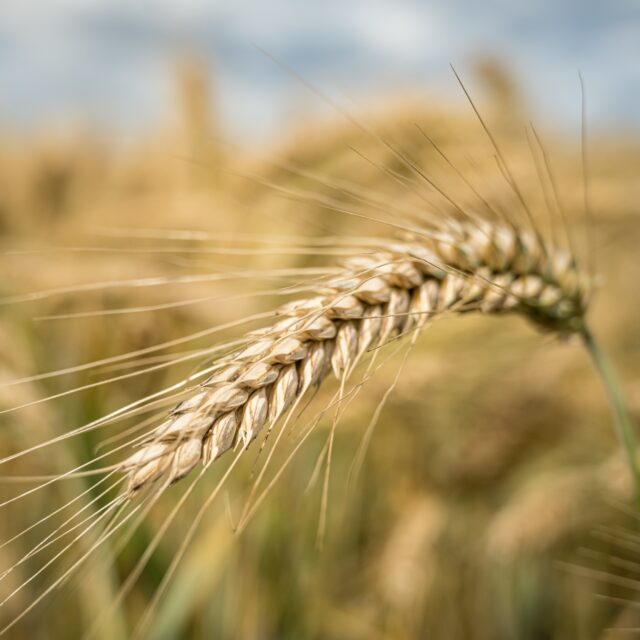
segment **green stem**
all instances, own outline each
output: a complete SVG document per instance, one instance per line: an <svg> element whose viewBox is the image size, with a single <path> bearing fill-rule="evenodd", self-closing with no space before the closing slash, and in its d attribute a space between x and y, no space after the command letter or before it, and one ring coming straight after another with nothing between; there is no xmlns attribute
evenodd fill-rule
<svg viewBox="0 0 640 640"><path fill-rule="evenodd" d="M636 440L634 427L626 407L622 393L612 366L600 348L589 330L585 327L582 332L582 338L607 394L611 409L613 413L617 434L626 455L633 481L636 504L640 509L640 476L636 456Z"/></svg>

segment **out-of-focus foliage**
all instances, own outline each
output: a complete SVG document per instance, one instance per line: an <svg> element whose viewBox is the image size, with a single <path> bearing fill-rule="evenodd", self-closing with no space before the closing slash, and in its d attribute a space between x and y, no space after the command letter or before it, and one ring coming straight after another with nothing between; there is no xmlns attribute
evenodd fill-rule
<svg viewBox="0 0 640 640"><path fill-rule="evenodd" d="M336 639L469 638L568 639L605 637L607 627L640 625L632 607L596 595L634 599L638 566L614 560L616 555L640 562L638 540L632 535L634 519L616 506L628 503L627 479L603 392L581 346L540 335L519 319L467 318L436 322L417 342L381 415L359 475L351 476L351 466L368 423L402 361L397 355L358 394L340 421L334 453L326 534L321 551L316 542L322 481L308 486L328 432L324 423L300 450L241 537L231 531L261 460L255 444L205 517L156 614L149 636L155 639L192 638ZM175 125L146 140L120 147L91 133L57 138L50 134L17 140L5 134L0 141L0 221L4 254L0 288L4 296L86 282L206 273L240 267L309 266L332 259L311 254L236 256L192 252L207 243L105 235L105 228L199 230L224 239L226 234L342 236L390 230L331 211L319 198L331 198L348 208L356 201L339 190L339 180L357 183L364 191L422 213L430 208L417 191L379 167L408 176L407 169L388 147L350 123L315 124L295 131L276 150L239 149L218 140L224 124L210 122L205 88L193 67L182 74L182 106ZM251 295L268 284L196 283L78 293L0 307L0 373L5 380L143 348L274 306L278 299ZM640 334L638 330L639 140L612 136L589 141L590 195L595 217L599 287L592 309L592 324L616 362L636 422L640 413ZM488 143L468 107L431 103L392 105L376 112L374 130L410 155L427 174L464 193L416 123L452 156L488 197L510 199ZM112 597L182 492L178 486L168 491L116 562L107 548L62 590L11 631L12 639L76 637ZM188 362L1 416L0 452L15 452L93 419L169 384L192 367ZM127 637L169 565L200 505L228 463L222 460L213 467L166 536L124 606L98 632L104 638ZM482 105L516 171L528 196L541 202L522 123L528 119L513 87L496 69L485 68ZM575 141L551 128L549 149L577 248L586 253L581 171ZM81 479L58 483L6 509L0 522L2 541L87 487ZM5 464L2 475L59 473L92 457L100 434L88 434L44 454ZM0 389L0 405L8 407L96 381L91 372ZM158 311L49 321L40 317L210 297L197 303ZM55 564L4 606L3 622L19 612L61 568ZM13 563L40 539L35 535L0 549L2 568ZM0 584L0 596L5 597L39 565L24 563ZM284 163L331 177L338 188L325 187L284 169ZM330 391L314 401L321 408ZM14 494L0 484L0 496Z"/></svg>

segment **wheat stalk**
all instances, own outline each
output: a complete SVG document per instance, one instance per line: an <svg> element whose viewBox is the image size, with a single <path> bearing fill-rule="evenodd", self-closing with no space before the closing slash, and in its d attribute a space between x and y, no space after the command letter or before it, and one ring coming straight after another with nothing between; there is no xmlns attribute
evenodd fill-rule
<svg viewBox="0 0 640 640"><path fill-rule="evenodd" d="M320 385L331 370L342 381L365 352L399 336L421 329L429 319L442 314L476 311L489 314L520 313L544 329L559 333L583 332L587 300L583 279L568 251L545 243L540 235L511 226L486 223L479 225L449 223L445 231L417 236L405 241L381 246L379 250L347 260L338 276L319 284L315 297L296 300L278 309L280 320L271 326L250 333L248 345L215 364L215 372L170 412L169 418L150 433L137 450L120 467L128 476L128 490L131 494L163 476L167 484L180 480L202 460L205 467L234 446L246 448L264 428L271 429L289 408L312 387Z"/></svg>

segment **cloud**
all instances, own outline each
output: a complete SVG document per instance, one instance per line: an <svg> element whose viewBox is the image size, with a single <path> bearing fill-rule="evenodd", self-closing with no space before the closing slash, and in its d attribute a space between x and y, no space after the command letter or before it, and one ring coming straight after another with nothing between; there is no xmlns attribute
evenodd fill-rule
<svg viewBox="0 0 640 640"><path fill-rule="evenodd" d="M236 0L232 1L188 0L55 0L42 2L0 3L0 118L29 126L60 114L76 113L109 126L135 130L161 116L160 102L166 102L171 61L184 50L196 50L215 65L224 114L232 129L247 133L272 128L287 117L286 100L294 90L287 74L261 56L253 46L259 44L314 82L327 82L370 93L378 85L381 91L390 78L430 78L437 84L450 61L464 61L485 50L502 57L529 83L529 91L554 118L575 118L577 100L573 85L578 68L582 69L590 84L592 116L603 123L623 118L640 126L640 114L628 105L640 97L635 53L640 35L638 13L631 0L609 3L586 0L553 1L491 0L483 3L467 0L445 3L429 3L418 0L327 0L305 3L294 0Z"/></svg>

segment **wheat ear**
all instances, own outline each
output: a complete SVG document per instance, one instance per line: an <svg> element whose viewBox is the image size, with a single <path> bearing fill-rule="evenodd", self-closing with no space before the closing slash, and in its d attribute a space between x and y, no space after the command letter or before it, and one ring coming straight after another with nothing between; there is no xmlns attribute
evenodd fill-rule
<svg viewBox="0 0 640 640"><path fill-rule="evenodd" d="M280 321L250 334L248 346L216 363L214 374L192 391L192 395L174 408L167 420L154 430L120 467L128 476L128 491L132 493L163 476L167 484L182 479L202 460L205 467L231 448L248 446L264 428L271 429L296 400L323 381L331 370L340 381L349 373L363 354L393 338L421 329L429 319L442 314L478 311L491 314L520 313L542 328L558 333L583 332L587 300L582 277L568 252L558 247L548 246L539 235L511 227L487 223L480 226L449 225L446 231L412 238L384 246L368 254L346 260L339 276L320 283L315 297L292 301L279 309Z"/></svg>

